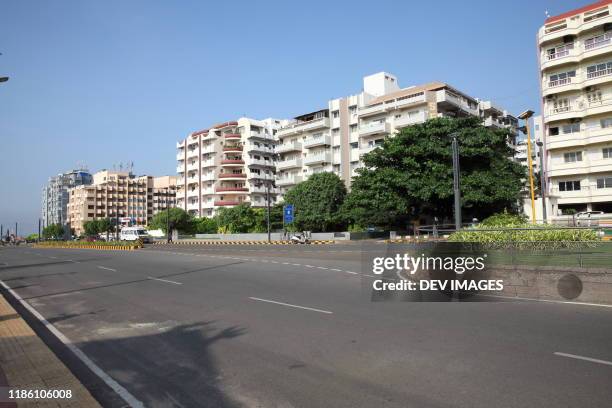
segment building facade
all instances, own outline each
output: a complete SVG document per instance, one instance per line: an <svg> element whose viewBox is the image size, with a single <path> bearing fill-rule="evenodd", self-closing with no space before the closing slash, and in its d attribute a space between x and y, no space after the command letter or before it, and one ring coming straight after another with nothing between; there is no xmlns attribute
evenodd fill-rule
<svg viewBox="0 0 612 408"><path fill-rule="evenodd" d="M81 185L90 185L93 181L92 176L86 169L77 169L49 178L48 184L44 186L42 190L41 217L43 226L54 224L66 224L68 220L68 213L69 189Z"/></svg>
<svg viewBox="0 0 612 408"><path fill-rule="evenodd" d="M272 206L277 200L278 190L274 185L276 166L275 148L277 143L277 129L285 122L277 119L256 120L242 117L235 121L224 122L207 129L192 133L185 139L177 143L177 206L195 216L213 216L219 208L230 207L247 202L254 207L266 207L268 194Z"/></svg>
<svg viewBox="0 0 612 408"><path fill-rule="evenodd" d="M104 170L93 174L93 184L74 187L69 190L68 215L68 224L77 236L84 232L83 226L84 222L102 218L109 218L114 221L118 218L121 224L147 225L153 216L169 207L174 207L176 203L176 176L153 177L149 176L135 176L128 172L121 172Z"/></svg>
<svg viewBox="0 0 612 408"><path fill-rule="evenodd" d="M543 137L546 150L545 170L547 179L550 214L555 216L576 211L597 211L612 212L612 17L610 9L612 0L605 0L547 19L538 32L539 62L540 67L543 123Z"/></svg>
<svg viewBox="0 0 612 408"><path fill-rule="evenodd" d="M433 82L401 89L396 77L386 72L381 72L363 78L363 93L329 101L327 108L299 116L278 130L279 144L277 148L280 158L277 167L277 184L283 193L296 184L319 172L334 172L350 187L351 179L362 165L361 157L381 144L386 137L405 127L424 122L430 118L474 116L482 118L485 126L509 128L512 133L513 145L516 138L518 122L516 118L490 101L480 101L442 82Z"/></svg>

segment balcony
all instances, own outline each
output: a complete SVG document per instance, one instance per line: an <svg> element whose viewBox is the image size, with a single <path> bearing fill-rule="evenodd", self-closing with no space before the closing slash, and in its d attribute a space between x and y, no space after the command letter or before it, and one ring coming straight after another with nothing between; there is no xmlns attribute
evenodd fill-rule
<svg viewBox="0 0 612 408"><path fill-rule="evenodd" d="M241 152L243 151L243 147L241 146L226 146L224 147L223 148L223 152Z"/></svg>
<svg viewBox="0 0 612 408"><path fill-rule="evenodd" d="M309 166L312 165L320 164L325 163L331 163L331 154L326 152L327 153L322 153L311 155L307 155L305 159L304 160L304 164Z"/></svg>
<svg viewBox="0 0 612 408"><path fill-rule="evenodd" d="M290 176L285 176L280 178L276 180L276 185L279 186L285 186L294 185L299 183L304 179L299 175L288 175Z"/></svg>
<svg viewBox="0 0 612 408"><path fill-rule="evenodd" d="M216 179L215 174L214 172L206 172L201 175L201 181L212 181Z"/></svg>
<svg viewBox="0 0 612 408"><path fill-rule="evenodd" d="M311 148L321 146L327 146L331 145L331 139L330 135L323 135L323 136L307 138L303 143L303 147L306 148Z"/></svg>
<svg viewBox="0 0 612 408"><path fill-rule="evenodd" d="M185 166L183 165L179 165L178 167L177 165L176 172L180 174L180 173L184 173L185 171Z"/></svg>
<svg viewBox="0 0 612 408"><path fill-rule="evenodd" d="M241 166L245 164L245 161L241 159L224 159L220 161L221 166L227 166L225 167L236 166Z"/></svg>
<svg viewBox="0 0 612 408"><path fill-rule="evenodd" d="M194 149L187 149L187 158L197 158L199 154L199 151L197 147Z"/></svg>
<svg viewBox="0 0 612 408"><path fill-rule="evenodd" d="M185 158L185 151L183 150L181 151L179 151L176 156L176 159L180 161L180 160L184 160Z"/></svg>
<svg viewBox="0 0 612 408"><path fill-rule="evenodd" d="M373 105L365 107L359 109L359 117L365 117L375 115L381 113L387 112L398 109L408 106L412 105L416 105L426 103L426 97L424 92L422 92L411 96L403 97L383 102Z"/></svg>
<svg viewBox="0 0 612 408"><path fill-rule="evenodd" d="M298 134L303 132L326 128L329 128L329 117L323 117L310 121L302 122L304 121L296 121L278 130L277 135L280 138L286 137L286 136Z"/></svg>
<svg viewBox="0 0 612 408"><path fill-rule="evenodd" d="M359 136L369 136L379 134L387 134L391 132L390 124L384 121L378 121L374 122L363 124L359 127Z"/></svg>
<svg viewBox="0 0 612 408"><path fill-rule="evenodd" d="M176 143L176 148L179 149L184 148L185 146L185 140L183 140Z"/></svg>
<svg viewBox="0 0 612 408"><path fill-rule="evenodd" d="M301 158L293 158L295 159L284 160L277 162L277 169L282 170L280 169L285 169L298 167L302 167L302 162Z"/></svg>
<svg viewBox="0 0 612 408"><path fill-rule="evenodd" d="M217 187L215 190L216 193L230 193L234 192L236 193L240 192L244 193L249 191L249 187L226 187L220 186L222 187Z"/></svg>
<svg viewBox="0 0 612 408"><path fill-rule="evenodd" d="M223 135L226 140L232 140L241 139L241 135L237 133L227 133Z"/></svg>
<svg viewBox="0 0 612 408"><path fill-rule="evenodd" d="M200 164L201 168L216 167L215 159L213 158L208 158L210 159L203 160Z"/></svg>
<svg viewBox="0 0 612 408"><path fill-rule="evenodd" d="M359 150L359 155L361 156L371 152L381 146L375 145L370 145L362 147Z"/></svg>
<svg viewBox="0 0 612 408"><path fill-rule="evenodd" d="M469 102L465 99L446 90L441 90L436 92L436 100L438 104L445 108L453 110L453 109L457 109L471 115L475 116L479 116L477 105L471 106Z"/></svg>
<svg viewBox="0 0 612 408"><path fill-rule="evenodd" d="M268 189L267 185L262 184L260 185L251 185L250 190L251 193L262 194L267 194ZM279 189L275 187L270 187L270 194L272 195L279 194Z"/></svg>
<svg viewBox="0 0 612 408"><path fill-rule="evenodd" d="M275 152L274 148L271 146L266 147L262 144L256 145L251 143L246 145L246 150L250 152L254 152L265 153L271 154Z"/></svg>
<svg viewBox="0 0 612 408"><path fill-rule="evenodd" d="M209 144L211 145L202 146L201 150L201 154L206 154L215 153L215 148L214 144Z"/></svg>
<svg viewBox="0 0 612 408"><path fill-rule="evenodd" d="M248 160L248 165L251 166L260 166L269 167L273 167L277 164L272 160L256 159L252 158Z"/></svg>
<svg viewBox="0 0 612 408"><path fill-rule="evenodd" d="M236 206L241 204L241 202L239 201L221 200L217 200L215 201L214 202L214 206L221 206L219 207L226 206Z"/></svg>
<svg viewBox="0 0 612 408"><path fill-rule="evenodd" d="M186 180L185 177L179 177L176 182L178 186L179 185L184 185Z"/></svg>
<svg viewBox="0 0 612 408"><path fill-rule="evenodd" d="M283 153L295 151L301 151L302 149L302 144L296 141L294 141L290 143L286 143L279 145L276 146L276 152L279 153Z"/></svg>
<svg viewBox="0 0 612 408"><path fill-rule="evenodd" d="M219 179L236 180L241 180L246 178L247 177L246 173L220 173L218 176Z"/></svg>
<svg viewBox="0 0 612 408"><path fill-rule="evenodd" d="M399 119L395 119L393 123L396 130L405 127L413 125L419 123L424 123L428 118L428 113L424 111L420 111L416 114L407 116L403 116Z"/></svg>
<svg viewBox="0 0 612 408"><path fill-rule="evenodd" d="M262 139L263 140L272 141L274 140L274 136L271 134L263 132L250 132L248 138Z"/></svg>
<svg viewBox="0 0 612 408"><path fill-rule="evenodd" d="M186 170L189 171L199 170L199 165L197 161L193 161L195 162L188 163L186 167Z"/></svg>

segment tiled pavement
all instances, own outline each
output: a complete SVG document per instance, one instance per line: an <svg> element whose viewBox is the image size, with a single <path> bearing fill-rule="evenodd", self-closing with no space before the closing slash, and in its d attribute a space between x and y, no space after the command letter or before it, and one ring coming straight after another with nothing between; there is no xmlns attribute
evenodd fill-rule
<svg viewBox="0 0 612 408"><path fill-rule="evenodd" d="M0 386L2 390L0 398L0 408L9 407L101 407L81 383L34 332L29 326L4 298L0 295ZM8 389L33 390L71 390L72 399L34 399L17 400L17 406L8 400Z"/></svg>

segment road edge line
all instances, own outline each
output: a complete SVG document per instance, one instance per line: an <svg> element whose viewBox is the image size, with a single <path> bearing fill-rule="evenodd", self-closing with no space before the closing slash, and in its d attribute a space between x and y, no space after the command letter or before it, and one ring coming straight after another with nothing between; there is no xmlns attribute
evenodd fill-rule
<svg viewBox="0 0 612 408"><path fill-rule="evenodd" d="M37 319L88 368L95 374L108 386L114 391L130 406L136 408L144 408L144 404L134 396L130 392L117 382L105 372L62 333L49 322L33 307L29 304L18 294L7 285L4 281L0 280L0 285L9 293L27 310Z"/></svg>

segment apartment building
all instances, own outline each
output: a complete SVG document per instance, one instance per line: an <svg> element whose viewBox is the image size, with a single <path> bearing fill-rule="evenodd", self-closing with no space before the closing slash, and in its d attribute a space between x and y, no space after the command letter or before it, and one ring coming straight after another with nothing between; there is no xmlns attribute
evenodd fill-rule
<svg viewBox="0 0 612 408"><path fill-rule="evenodd" d="M543 115L543 138L546 149L545 169L548 182L549 214L558 215L564 212L600 210L608 213L612 212L612 16L610 10L612 0L605 0L560 15L548 18L538 32L539 62L541 77L542 111Z"/></svg>
<svg viewBox="0 0 612 408"><path fill-rule="evenodd" d="M81 235L84 231L83 226L84 222L102 218L110 218L114 220L118 216L121 224L147 225L153 216L169 207L175 207L176 189L176 176L153 177L148 175L136 176L128 172L103 170L93 175L93 184L74 187L69 190L68 215L68 220L70 227L76 235Z"/></svg>
<svg viewBox="0 0 612 408"><path fill-rule="evenodd" d="M192 133L186 138L177 143L177 206L195 216L213 216L219 208L235 206L248 201L253 207L266 207L268 192L271 205L277 201L278 189L274 185L276 163L275 148L277 141L276 132L286 121L275 119L256 120L244 117L237 120L220 123L207 129Z"/></svg>
<svg viewBox="0 0 612 408"><path fill-rule="evenodd" d="M430 118L474 116L481 117L485 126L509 128L516 139L518 120L500 107L489 101L480 101L442 82L433 82L401 89L396 76L385 72L363 77L363 91L358 94L329 101L326 108L298 116L277 131L279 142L277 149L280 157L277 167L277 184L283 193L296 184L319 172L335 172L350 188L350 182L357 169L362 166L361 157L381 144L386 137L405 127L424 122Z"/></svg>
<svg viewBox="0 0 612 408"><path fill-rule="evenodd" d="M78 169L59 174L48 179L48 184L43 187L42 192L41 215L43 226L60 223L65 224L69 218L67 214L69 197L68 190L76 186L83 185L88 185L92 183L92 175L85 169Z"/></svg>

